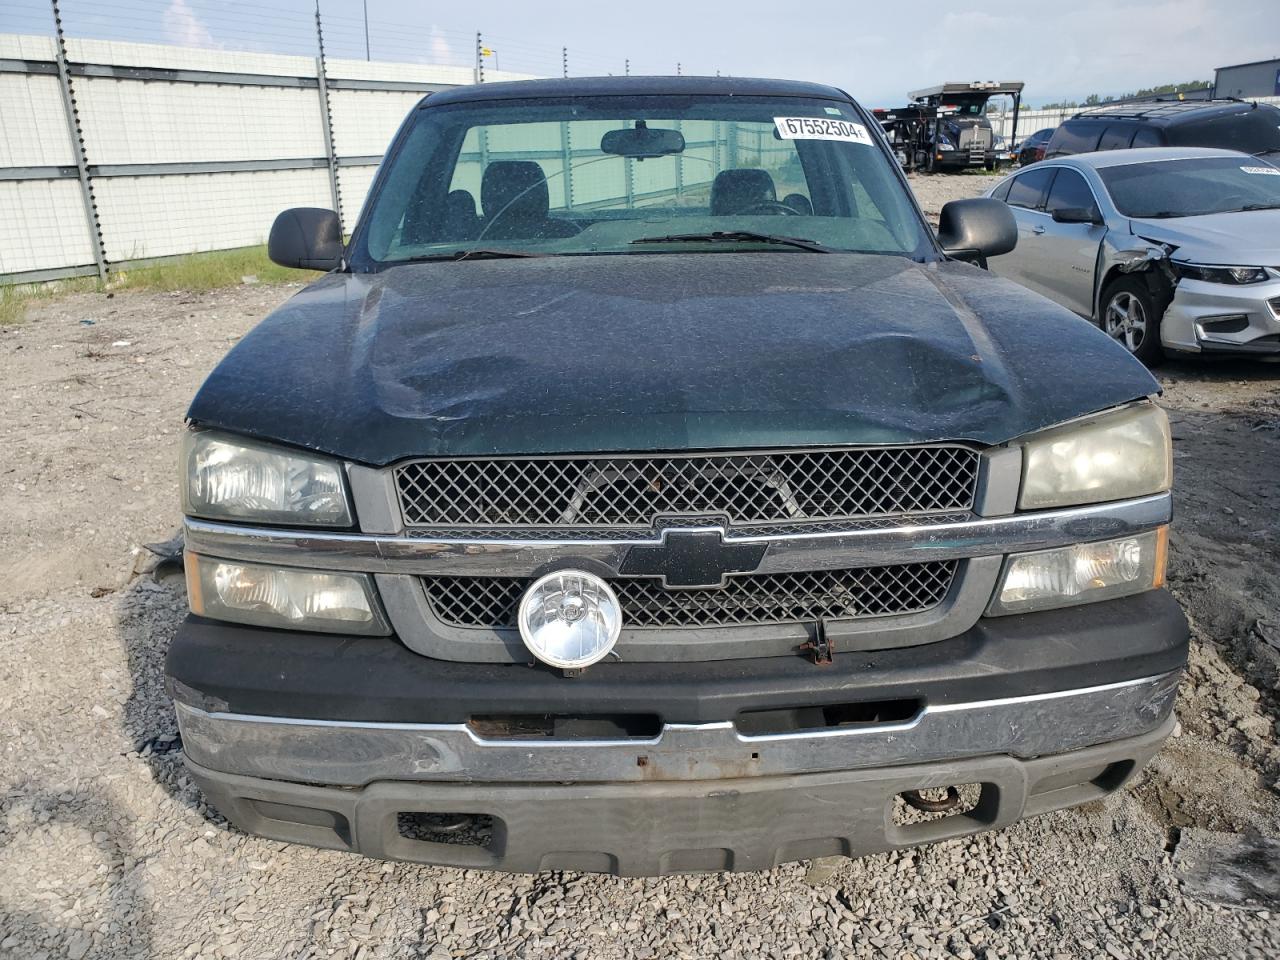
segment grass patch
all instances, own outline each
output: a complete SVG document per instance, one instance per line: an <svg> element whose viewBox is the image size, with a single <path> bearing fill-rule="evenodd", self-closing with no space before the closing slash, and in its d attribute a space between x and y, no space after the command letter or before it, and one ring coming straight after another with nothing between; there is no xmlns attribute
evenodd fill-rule
<svg viewBox="0 0 1280 960"><path fill-rule="evenodd" d="M177 257L152 265L114 271L106 286L110 290L202 291L238 285L244 276L256 276L259 282L268 283L297 281L308 282L319 276L316 272L282 267L268 260L265 245Z"/></svg>
<svg viewBox="0 0 1280 960"><path fill-rule="evenodd" d="M239 285L245 276L254 276L261 283L308 282L319 276L316 272L280 267L267 258L265 245L175 257L146 266L112 269L105 284L94 277L75 278L44 283L0 286L0 325L22 322L29 306L36 302L74 293L131 290L181 291L199 292Z"/></svg>
<svg viewBox="0 0 1280 960"><path fill-rule="evenodd" d="M28 306L38 301L47 300L71 293L90 292L101 289L101 285L96 277L68 279L36 284L21 284L0 286L0 326L20 323L24 320Z"/></svg>

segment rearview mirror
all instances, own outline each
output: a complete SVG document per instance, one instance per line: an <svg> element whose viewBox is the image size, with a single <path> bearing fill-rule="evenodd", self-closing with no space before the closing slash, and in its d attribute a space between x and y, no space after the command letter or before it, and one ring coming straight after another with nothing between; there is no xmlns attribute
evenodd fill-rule
<svg viewBox="0 0 1280 960"><path fill-rule="evenodd" d="M679 130L664 128L648 128L643 121L637 121L635 128L607 131L602 138L600 148L603 153L637 159L652 158L681 153L685 148L685 139Z"/></svg>
<svg viewBox="0 0 1280 960"><path fill-rule="evenodd" d="M268 257L281 266L324 271L334 270L340 265L343 251L340 223L337 214L331 210L320 208L294 208L283 211L275 218L268 239Z"/></svg>
<svg viewBox="0 0 1280 960"><path fill-rule="evenodd" d="M1071 223L1102 224L1101 214L1096 209L1085 207L1070 207L1068 208L1059 208L1051 212L1051 216L1054 221L1060 223Z"/></svg>
<svg viewBox="0 0 1280 960"><path fill-rule="evenodd" d="M1016 247L1018 237L1017 224L1012 213L1004 202L990 198L973 198L948 202L941 209L938 239L945 253L956 259L973 262L985 269L987 258L1008 253Z"/></svg>

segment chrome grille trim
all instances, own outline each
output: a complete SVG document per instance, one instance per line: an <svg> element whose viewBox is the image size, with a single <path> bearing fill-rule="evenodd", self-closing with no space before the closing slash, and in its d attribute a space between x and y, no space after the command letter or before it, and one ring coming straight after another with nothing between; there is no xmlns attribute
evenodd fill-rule
<svg viewBox="0 0 1280 960"><path fill-rule="evenodd" d="M661 545L661 538L651 535L642 540L582 538L551 540L469 538L465 533L431 539L389 535L259 527L187 517L184 523L186 549L211 557L339 571L407 574L531 576L552 562L589 561L606 566L616 576L627 550L637 543ZM1136 499L991 517L973 517L934 524L912 520L887 528L825 530L777 537L739 533L725 537L727 542L767 542L769 546L757 573L786 572L1000 555L1050 548L1135 534L1169 522L1172 514L1171 495L1164 493Z"/></svg>
<svg viewBox="0 0 1280 960"><path fill-rule="evenodd" d="M773 574L752 574L729 577L724 588L667 590L654 578L626 577L609 580L621 604L627 630L741 626L894 616L924 612L945 600L958 568L955 560L901 565ZM420 581L437 618L453 627L494 629L514 626L516 607L529 580L509 577L423 577Z"/></svg>
<svg viewBox="0 0 1280 960"><path fill-rule="evenodd" d="M981 458L977 451L957 444L754 452L570 457L423 459L398 464L391 471L405 527L518 528L650 528L659 517L715 516L734 527L918 515L972 510Z"/></svg>

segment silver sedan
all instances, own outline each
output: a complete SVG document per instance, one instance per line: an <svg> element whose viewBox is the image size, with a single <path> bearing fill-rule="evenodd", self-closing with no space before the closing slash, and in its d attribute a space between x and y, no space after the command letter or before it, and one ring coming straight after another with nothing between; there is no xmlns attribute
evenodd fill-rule
<svg viewBox="0 0 1280 960"><path fill-rule="evenodd" d="M1040 163L1001 181L987 195L1008 203L1018 224L1018 244L1013 252L990 260L990 269L1058 302L1099 325L1147 364L1159 363L1166 351L1246 354L1280 359L1280 167L1236 151L1194 148L1126 149L1074 155Z"/></svg>

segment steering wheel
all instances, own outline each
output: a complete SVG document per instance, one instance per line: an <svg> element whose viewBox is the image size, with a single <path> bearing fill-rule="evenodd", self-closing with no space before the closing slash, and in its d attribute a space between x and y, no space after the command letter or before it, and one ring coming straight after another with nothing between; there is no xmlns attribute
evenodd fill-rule
<svg viewBox="0 0 1280 960"><path fill-rule="evenodd" d="M756 212L773 215L801 216L801 212L779 201L760 201L734 212L741 215L749 215Z"/></svg>

